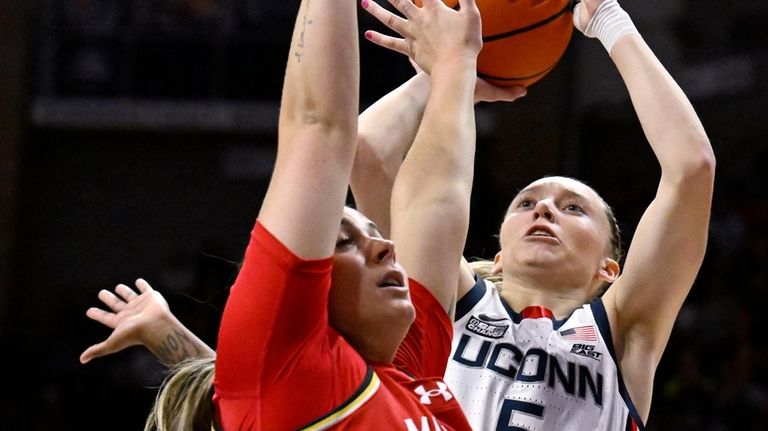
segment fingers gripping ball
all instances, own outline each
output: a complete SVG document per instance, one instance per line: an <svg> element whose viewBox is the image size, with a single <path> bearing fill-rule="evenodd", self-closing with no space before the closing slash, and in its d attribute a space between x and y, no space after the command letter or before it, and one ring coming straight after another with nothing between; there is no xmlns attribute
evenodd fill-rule
<svg viewBox="0 0 768 431"><path fill-rule="evenodd" d="M478 76L497 86L529 86L542 78L554 68L567 48L573 31L571 0L476 0L482 19L483 47L478 57ZM443 0L445 4L453 8L458 8L458 0ZM419 6L423 5L421 0L413 0Z"/></svg>

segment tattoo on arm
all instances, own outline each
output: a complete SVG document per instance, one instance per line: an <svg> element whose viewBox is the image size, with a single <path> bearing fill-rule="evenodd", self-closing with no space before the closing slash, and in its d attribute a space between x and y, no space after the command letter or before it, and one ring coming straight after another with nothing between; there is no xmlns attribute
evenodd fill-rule
<svg viewBox="0 0 768 431"><path fill-rule="evenodd" d="M185 359L202 356L203 352L188 336L178 329L176 329L167 334L160 345L156 346L155 353L162 362L168 365L173 365L180 362Z"/></svg>
<svg viewBox="0 0 768 431"><path fill-rule="evenodd" d="M302 27L297 46L297 49L294 55L298 63L300 63L304 52L303 51L305 38L305 34L307 30L307 26L312 25L312 20L308 17L310 2L307 2L307 12L302 20Z"/></svg>

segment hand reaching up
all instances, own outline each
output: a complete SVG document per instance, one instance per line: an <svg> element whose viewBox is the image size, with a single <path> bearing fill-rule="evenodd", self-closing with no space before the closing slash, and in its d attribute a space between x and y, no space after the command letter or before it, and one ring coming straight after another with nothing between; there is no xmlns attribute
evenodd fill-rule
<svg viewBox="0 0 768 431"><path fill-rule="evenodd" d="M389 28L399 34L401 38L390 36L374 31L366 31L366 38L379 45L408 56L424 71L430 75L433 66L437 61L454 57L462 57L475 59L482 46L481 23L480 14L474 0L460 0L460 10L451 9L439 0L424 0L422 8L407 0L388 0L404 17L400 17L380 6L372 0L363 0L362 5L368 12Z"/></svg>
<svg viewBox="0 0 768 431"><path fill-rule="evenodd" d="M165 364L170 366L188 357L213 356L214 352L179 322L171 312L166 301L160 293L156 291L144 279L138 279L135 283L138 293L124 284L117 285L114 293L102 289L97 296L106 305L107 309L92 307L87 310L86 316L114 330L106 340L88 347L80 356L80 361L84 364L95 358L106 356L136 345L142 345L146 347Z"/></svg>

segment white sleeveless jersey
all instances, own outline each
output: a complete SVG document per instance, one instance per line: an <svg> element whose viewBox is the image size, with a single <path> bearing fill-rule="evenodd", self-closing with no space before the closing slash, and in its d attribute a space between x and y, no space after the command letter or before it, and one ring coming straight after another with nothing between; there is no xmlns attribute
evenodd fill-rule
<svg viewBox="0 0 768 431"><path fill-rule="evenodd" d="M609 431L642 430L643 424L627 392L616 362L607 316L601 298L576 310L568 318L559 321L546 317L527 317L531 311L549 311L539 307L529 307L520 314L515 312L501 299L495 285L478 277L478 282L457 304L452 350L444 380L456 396L475 431Z"/></svg>

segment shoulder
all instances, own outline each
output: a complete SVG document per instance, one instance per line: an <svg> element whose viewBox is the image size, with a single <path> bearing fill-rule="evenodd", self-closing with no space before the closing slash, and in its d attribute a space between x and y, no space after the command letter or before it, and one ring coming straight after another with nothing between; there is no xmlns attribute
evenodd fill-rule
<svg viewBox="0 0 768 431"><path fill-rule="evenodd" d="M468 315L472 310L481 308L490 301L500 301L498 291L495 285L480 275L474 274L475 283L457 302L454 321L459 321Z"/></svg>

